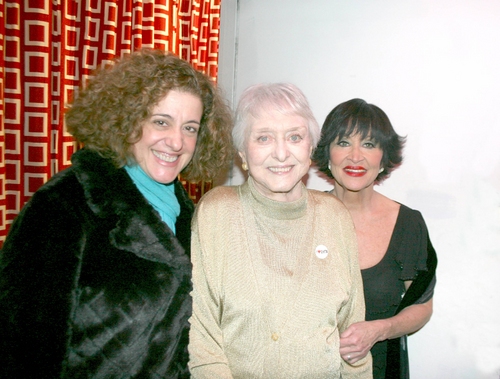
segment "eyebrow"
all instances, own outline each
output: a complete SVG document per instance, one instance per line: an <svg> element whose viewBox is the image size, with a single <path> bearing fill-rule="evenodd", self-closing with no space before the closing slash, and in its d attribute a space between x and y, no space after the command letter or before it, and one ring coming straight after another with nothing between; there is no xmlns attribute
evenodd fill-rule
<svg viewBox="0 0 500 379"><path fill-rule="evenodd" d="M160 116L168 118L174 118L168 114L160 113L155 113L151 115L154 116Z"/></svg>
<svg viewBox="0 0 500 379"><path fill-rule="evenodd" d="M169 115L170 114L158 113L154 113L156 114L152 114L151 117L158 117L156 116L164 117L169 119L173 119L175 118ZM194 123L200 125L201 125L201 121L193 120L189 120L184 123L184 124L189 123Z"/></svg>
<svg viewBox="0 0 500 379"><path fill-rule="evenodd" d="M252 128L251 132L274 132L275 130L275 128L266 127L263 127L255 129ZM305 125L301 125L299 126L295 126L288 128L285 129L286 132L295 131L303 129L307 130L309 128Z"/></svg>

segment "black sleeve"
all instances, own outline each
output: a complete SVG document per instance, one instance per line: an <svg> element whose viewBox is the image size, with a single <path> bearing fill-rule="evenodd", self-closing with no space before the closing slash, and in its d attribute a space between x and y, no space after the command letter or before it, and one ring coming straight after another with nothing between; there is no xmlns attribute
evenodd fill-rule
<svg viewBox="0 0 500 379"><path fill-rule="evenodd" d="M71 311L75 276L80 264L81 242L84 238L81 231L83 222L78 204L72 206L74 196L78 197L77 187L72 185L64 187L64 191L53 190L54 180L37 192L24 207L14 222L6 239L0 260L0 377L30 377L34 369L39 378L59 377L60 366L64 358L68 338L67 331L67 320Z"/></svg>
<svg viewBox="0 0 500 379"><path fill-rule="evenodd" d="M427 235L427 263L426 261L427 270L422 270L418 272L418 276L411 284L401 302L396 312L396 314L406 307L413 304L424 303L432 297L436 278L437 256L429 237Z"/></svg>

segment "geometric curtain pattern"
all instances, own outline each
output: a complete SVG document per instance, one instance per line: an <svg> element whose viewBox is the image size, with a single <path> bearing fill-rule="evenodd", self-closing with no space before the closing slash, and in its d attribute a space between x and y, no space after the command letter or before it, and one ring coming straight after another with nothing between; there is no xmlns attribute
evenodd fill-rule
<svg viewBox="0 0 500 379"><path fill-rule="evenodd" d="M0 249L7 234L10 224L35 191L53 175L69 166L72 153L78 148L72 137L65 131L63 114L66 105L81 81L85 81L95 68L108 64L113 59L142 47L157 48L172 51L215 80L217 76L218 49L220 18L220 0L22 0L12 1L0 0ZM195 203L211 183L184 183Z"/></svg>

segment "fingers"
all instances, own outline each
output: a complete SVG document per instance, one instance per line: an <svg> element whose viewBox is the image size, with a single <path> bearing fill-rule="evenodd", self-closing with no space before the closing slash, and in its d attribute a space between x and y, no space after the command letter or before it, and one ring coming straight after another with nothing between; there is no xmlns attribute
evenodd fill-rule
<svg viewBox="0 0 500 379"><path fill-rule="evenodd" d="M354 324L350 326L340 334L340 338L346 338L350 336L355 330L355 324Z"/></svg>
<svg viewBox="0 0 500 379"><path fill-rule="evenodd" d="M348 354L342 357L346 362L348 362L349 364L353 364L357 362L360 358L361 357L358 357L354 354Z"/></svg>
<svg viewBox="0 0 500 379"><path fill-rule="evenodd" d="M340 347L339 351L342 358L347 362L351 363L356 357L358 353L359 353L358 348L355 344L347 343L346 344L344 340L344 344L343 344L341 339Z"/></svg>

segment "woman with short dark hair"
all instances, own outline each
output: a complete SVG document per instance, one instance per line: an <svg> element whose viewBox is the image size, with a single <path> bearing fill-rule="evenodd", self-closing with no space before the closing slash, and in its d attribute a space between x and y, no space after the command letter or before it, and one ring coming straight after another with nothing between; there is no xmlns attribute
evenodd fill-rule
<svg viewBox="0 0 500 379"><path fill-rule="evenodd" d="M341 351L343 359L354 363L363 358L371 351L373 359L373 373L375 379L391 378L400 379L409 377L406 336L422 328L429 320L432 314L432 299L435 282L436 256L428 235L427 227L420 213L394 201L375 191L374 186L389 176L402 162L402 151L405 140L395 132L388 117L380 108L361 99L353 99L336 106L327 117L323 125L321 138L313 157L320 170L334 180L334 188L331 192L344 203L351 213L355 226L358 244L360 265L362 273L366 306L366 321L353 324L341 334Z"/></svg>

